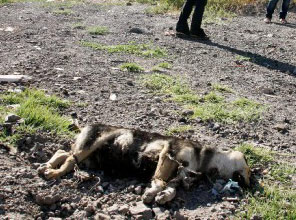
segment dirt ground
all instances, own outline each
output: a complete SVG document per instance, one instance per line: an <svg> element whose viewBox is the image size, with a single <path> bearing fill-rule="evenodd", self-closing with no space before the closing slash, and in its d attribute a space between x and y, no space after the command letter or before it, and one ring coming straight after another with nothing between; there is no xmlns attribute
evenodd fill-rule
<svg viewBox="0 0 296 220"><path fill-rule="evenodd" d="M57 14L52 11L67 9L40 2L7 4L0 7L0 74L25 74L33 77L33 81L29 86L42 89L82 105L72 105L65 115L77 114L80 125L97 122L163 133L172 125L182 124L181 116L175 112L182 111L182 107L173 102L162 101L136 82L140 73L132 73L121 71L118 67L121 63L135 62L147 69L161 62L171 62L172 68L167 74L182 76L190 82L191 88L199 94L205 94L213 83L227 85L241 96L265 104L267 108L259 122L243 123L232 125L219 124L218 128L211 123L194 120L185 122L193 127L194 132L180 135L209 145L234 147L243 142L248 142L285 153L296 153L296 17L295 10L288 14L289 25L281 25L275 16L274 23L267 25L263 23L263 16L241 16L228 20L221 20L221 24L208 24L203 27L212 39L205 42L166 36L165 32L174 29L177 17L165 15L150 15L145 12L146 5L134 4L130 6L116 4L112 5L96 3L87 3L72 6L72 15ZM38 176L36 169L40 163L45 162L58 149L69 149L70 142L42 133L39 137L27 138L23 144L18 155L11 155L4 149L0 148L0 219L34 219L63 218L76 219L91 218L102 219L109 215L113 219L142 218L126 214L130 206L137 206L146 183L134 178L119 179L107 176L103 172L91 171L96 176L87 181L83 181L70 174L60 180L54 181L47 181ZM181 191L173 202L164 207L151 206L154 215L161 218L218 219L230 218L237 207L237 203L216 199L211 193L211 185L204 183L188 191ZM124 54L111 54L104 51L95 51L78 44L81 40L97 42L108 45L115 44L123 44L132 41L139 43L150 43L167 49L169 56L165 58L148 58ZM88 26L107 26L111 32L106 35L91 36L86 30L73 27L78 23ZM2 84L0 91L27 86L22 84ZM144 33L131 33L131 28L140 28ZM110 94L117 94L117 101L110 100ZM236 61L238 56L248 57L243 61Z"/></svg>

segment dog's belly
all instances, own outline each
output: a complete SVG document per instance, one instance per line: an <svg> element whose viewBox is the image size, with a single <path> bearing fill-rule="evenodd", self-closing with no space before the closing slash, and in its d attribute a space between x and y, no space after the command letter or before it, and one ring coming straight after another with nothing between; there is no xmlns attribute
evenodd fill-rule
<svg viewBox="0 0 296 220"><path fill-rule="evenodd" d="M134 149L132 149L126 152L122 152L117 146L111 145L112 146L105 147L99 150L95 151L89 159L91 160L92 166L97 169L102 170L110 175L114 175L118 177L125 177L134 176L149 180L150 180L154 173L157 166L158 156L140 152Z"/></svg>

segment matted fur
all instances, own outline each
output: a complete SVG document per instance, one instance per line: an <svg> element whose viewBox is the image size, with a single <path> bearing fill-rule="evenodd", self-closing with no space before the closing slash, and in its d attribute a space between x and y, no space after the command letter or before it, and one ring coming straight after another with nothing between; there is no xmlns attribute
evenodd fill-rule
<svg viewBox="0 0 296 220"><path fill-rule="evenodd" d="M144 202L149 203L155 199L156 203L163 204L172 200L176 193L176 188L181 181L184 186L189 187L191 182L190 174L208 173L215 169L221 177L225 179L231 178L235 175L239 175L247 186L250 182L250 170L242 153L228 149L224 149L204 147L198 142L152 133L100 124L96 124L87 126L83 128L70 152L58 150L49 161L38 168L39 173L44 175L48 179L58 178L73 170L76 163L87 162L86 164L101 168L108 168L112 167L134 173L144 173L148 176L152 177L151 187L146 189L142 197Z"/></svg>

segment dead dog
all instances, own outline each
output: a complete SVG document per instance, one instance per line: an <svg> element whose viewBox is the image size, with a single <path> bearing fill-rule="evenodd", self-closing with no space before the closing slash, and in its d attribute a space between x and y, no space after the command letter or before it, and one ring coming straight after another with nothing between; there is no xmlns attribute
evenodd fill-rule
<svg viewBox="0 0 296 220"><path fill-rule="evenodd" d="M100 124L90 125L85 127L78 136L70 152L58 150L49 161L38 168L39 173L44 175L48 179L52 179L60 177L73 170L76 164L83 162L89 165L94 163L90 161L97 161L96 168L106 168L114 166L119 169L123 169L127 172L135 172L151 174L152 180L151 187L146 189L142 197L144 203L150 203L155 199L156 203L163 204L172 200L176 194L176 188L181 181L184 186L189 187L193 176L202 173L208 173L214 170L224 179L237 177L248 186L250 182L250 170L245 159L244 155L240 152L229 149L223 149L204 147L199 143L194 141L136 130L122 128Z"/></svg>

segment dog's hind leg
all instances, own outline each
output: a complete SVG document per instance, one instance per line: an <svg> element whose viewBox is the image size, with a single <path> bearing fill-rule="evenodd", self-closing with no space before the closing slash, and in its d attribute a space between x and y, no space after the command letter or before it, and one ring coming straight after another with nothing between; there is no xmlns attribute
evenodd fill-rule
<svg viewBox="0 0 296 220"><path fill-rule="evenodd" d="M41 164L39 168L37 170L39 174L44 174L47 169L53 169L57 168L57 166L65 162L65 161L70 155L70 153L63 150L58 150L47 163Z"/></svg>
<svg viewBox="0 0 296 220"><path fill-rule="evenodd" d="M169 142L167 141L162 141L163 148L159 156L159 160L157 166L151 185L151 187L146 189L144 194L142 197L143 202L148 203L152 202L156 195L163 190L166 186L167 181L171 178L172 175L175 171L178 165L175 161L171 160L168 156L169 148Z"/></svg>
<svg viewBox="0 0 296 220"><path fill-rule="evenodd" d="M44 176L48 179L52 179L60 177L73 170L76 163L79 163L88 157L92 153L96 150L103 146L109 141L121 135L125 131L122 129L117 129L110 131L101 133L99 137L97 137L96 130L92 126L88 126L83 129L81 133L78 137L73 147L72 152L61 166L59 169L48 169L44 172Z"/></svg>

